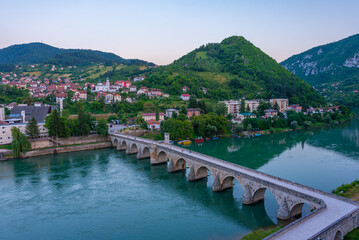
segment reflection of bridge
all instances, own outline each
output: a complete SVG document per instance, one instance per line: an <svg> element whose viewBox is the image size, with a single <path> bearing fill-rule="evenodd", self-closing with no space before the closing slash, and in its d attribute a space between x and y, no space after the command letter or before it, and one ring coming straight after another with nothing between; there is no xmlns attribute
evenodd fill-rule
<svg viewBox="0 0 359 240"><path fill-rule="evenodd" d="M253 204L264 199L266 189L272 192L278 203L277 218L287 220L302 214L302 206L306 203L316 210L306 217L301 218L269 237L267 239L324 239L322 240L342 239L344 235L353 229L359 226L359 203L326 193L282 179L202 154L167 144L121 134L111 134L111 140L113 144L119 150L126 150L126 154L137 154L137 159L146 158L150 158L151 164L160 164L169 161L168 170L170 172L185 170L187 165L190 170L188 177L188 181L193 181L207 177L207 171L209 170L213 176L214 180L212 187L213 191L222 191L233 186L233 180L237 178L244 191L242 198L243 204Z"/></svg>

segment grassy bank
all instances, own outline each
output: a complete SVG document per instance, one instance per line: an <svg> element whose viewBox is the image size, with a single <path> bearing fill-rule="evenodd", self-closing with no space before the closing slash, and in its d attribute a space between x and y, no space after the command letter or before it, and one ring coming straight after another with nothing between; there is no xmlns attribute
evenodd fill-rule
<svg viewBox="0 0 359 240"><path fill-rule="evenodd" d="M359 201L359 180L356 180L349 184L344 184L331 192L335 194L336 194L340 196L346 197L356 201ZM358 240L359 238L359 228L357 228L347 234L344 238L344 240Z"/></svg>
<svg viewBox="0 0 359 240"><path fill-rule="evenodd" d="M276 232L282 228L282 226L272 226L270 227L264 228L256 230L248 234L241 239L243 240L261 240L266 237Z"/></svg>

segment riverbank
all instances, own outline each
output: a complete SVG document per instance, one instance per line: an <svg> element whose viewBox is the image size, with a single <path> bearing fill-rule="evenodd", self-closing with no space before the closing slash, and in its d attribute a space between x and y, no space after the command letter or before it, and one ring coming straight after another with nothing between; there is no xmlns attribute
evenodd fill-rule
<svg viewBox="0 0 359 240"><path fill-rule="evenodd" d="M63 153L82 151L92 150L97 149L108 148L113 146L108 137L102 136L94 135L92 136L80 137L60 138L56 140L50 138L46 139L40 139L31 141L32 150L27 152L22 158L28 158L47 155ZM12 159L14 159L12 152L7 152L3 157L2 161ZM8 149L7 146L3 148ZM10 147L11 150L11 144Z"/></svg>
<svg viewBox="0 0 359 240"><path fill-rule="evenodd" d="M331 192L333 193L340 196L352 199L352 200L359 201L359 180L356 180L349 184L344 184ZM344 240L358 240L359 238L359 228L357 228L347 234L344 238Z"/></svg>
<svg viewBox="0 0 359 240"><path fill-rule="evenodd" d="M244 236L241 240L261 240L268 236L269 236L274 233L278 231L283 227L281 226L274 225L269 227L259 229L252 232Z"/></svg>

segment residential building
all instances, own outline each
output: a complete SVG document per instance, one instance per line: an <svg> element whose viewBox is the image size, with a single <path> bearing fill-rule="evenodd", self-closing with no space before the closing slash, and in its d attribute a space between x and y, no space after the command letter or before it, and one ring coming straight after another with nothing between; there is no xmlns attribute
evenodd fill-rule
<svg viewBox="0 0 359 240"><path fill-rule="evenodd" d="M236 118L239 118L241 122L246 118L256 118L256 114L250 113L240 113L236 116L239 116Z"/></svg>
<svg viewBox="0 0 359 240"><path fill-rule="evenodd" d="M149 93L149 89L146 87L142 87L137 91L137 95L142 94L148 94Z"/></svg>
<svg viewBox="0 0 359 240"><path fill-rule="evenodd" d="M62 100L63 100L68 97L68 94L66 93L56 93L55 95L56 99L56 103L59 103L61 99Z"/></svg>
<svg viewBox="0 0 359 240"><path fill-rule="evenodd" d="M227 101L220 101L219 103L223 102L223 104L224 102L227 108L227 114L233 114L231 115L235 116L239 113L241 104L241 101L237 100L231 100Z"/></svg>
<svg viewBox="0 0 359 240"><path fill-rule="evenodd" d="M144 113L143 112L142 117L146 122L152 119L155 120L156 120L156 113ZM164 113L159 113L159 121L163 121L164 119Z"/></svg>
<svg viewBox="0 0 359 240"><path fill-rule="evenodd" d="M153 130L160 130L160 122L152 119L147 121L146 120L148 127L148 129Z"/></svg>
<svg viewBox="0 0 359 240"><path fill-rule="evenodd" d="M278 112L277 110L271 109L266 109L265 111L264 109L265 116L267 117L271 117L274 118L272 117L277 116Z"/></svg>
<svg viewBox="0 0 359 240"><path fill-rule="evenodd" d="M264 100L258 99L254 99L256 100L245 100L245 108L248 109L248 107L250 112L256 111L258 107L260 102Z"/></svg>
<svg viewBox="0 0 359 240"><path fill-rule="evenodd" d="M175 114L179 115L179 110L175 109L167 109L166 112L166 117L168 118L172 118L174 113L177 113Z"/></svg>
<svg viewBox="0 0 359 240"><path fill-rule="evenodd" d="M298 104L295 104L288 106L287 110L292 110L297 112L298 113L302 111L302 106L301 106Z"/></svg>
<svg viewBox="0 0 359 240"><path fill-rule="evenodd" d="M137 90L136 86L132 85L131 85L129 89L131 93L132 92L136 92Z"/></svg>
<svg viewBox="0 0 359 240"><path fill-rule="evenodd" d="M106 103L112 103L114 99L114 98L113 94L109 93L108 92L105 96L105 99Z"/></svg>
<svg viewBox="0 0 359 240"><path fill-rule="evenodd" d="M87 91L85 90L79 90L78 93L79 91L79 96L80 100L87 100Z"/></svg>
<svg viewBox="0 0 359 240"><path fill-rule="evenodd" d="M185 93L190 91L190 88L187 86L183 86L182 89L183 92Z"/></svg>
<svg viewBox="0 0 359 240"><path fill-rule="evenodd" d="M288 99L270 99L270 102L272 105L274 107L276 103L277 103L279 107L279 111L282 112L286 111L288 107L288 103L289 103Z"/></svg>
<svg viewBox="0 0 359 240"><path fill-rule="evenodd" d="M184 101L189 101L190 99L190 94L183 94L179 97Z"/></svg>
<svg viewBox="0 0 359 240"><path fill-rule="evenodd" d="M114 102L121 102L121 98L122 98L120 94L115 94L114 97Z"/></svg>
<svg viewBox="0 0 359 240"><path fill-rule="evenodd" d="M197 116L201 114L201 110L199 109L187 109L187 116L188 118L192 118L193 116Z"/></svg>

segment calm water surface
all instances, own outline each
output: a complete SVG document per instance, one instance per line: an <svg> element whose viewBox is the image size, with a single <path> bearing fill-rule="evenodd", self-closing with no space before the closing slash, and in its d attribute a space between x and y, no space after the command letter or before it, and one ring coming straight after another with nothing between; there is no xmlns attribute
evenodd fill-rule
<svg viewBox="0 0 359 240"><path fill-rule="evenodd" d="M212 176L205 180L190 183L186 181L186 172L168 174L165 166L150 166L149 160L137 160L135 156L109 149L40 157L23 160L0 162L0 239L234 239L252 230L276 223L276 215L277 205L272 194L267 190L265 202L250 206L242 206L241 201L242 190L237 181L233 189L220 193L213 193L211 189ZM336 127L329 127L264 136L250 139L222 139L218 141L210 141L199 146L193 145L188 148L210 155L329 192L343 183L347 183L359 178L359 121L358 117L350 122ZM303 211L306 215L310 209L306 207Z"/></svg>

